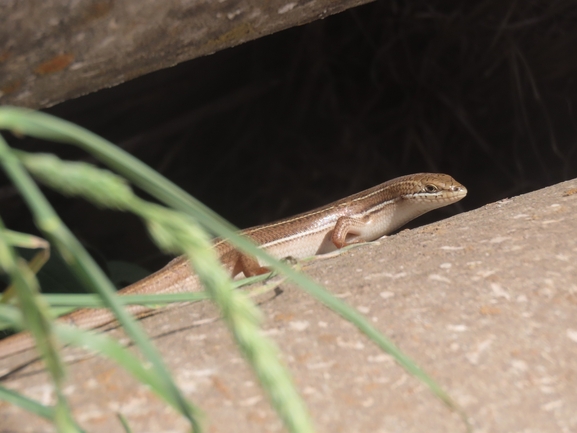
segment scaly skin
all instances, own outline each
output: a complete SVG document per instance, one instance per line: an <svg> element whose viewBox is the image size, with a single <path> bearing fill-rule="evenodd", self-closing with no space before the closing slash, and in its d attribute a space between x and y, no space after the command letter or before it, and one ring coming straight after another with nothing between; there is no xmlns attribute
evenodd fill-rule
<svg viewBox="0 0 577 433"><path fill-rule="evenodd" d="M241 232L275 258L291 257L297 259L329 252L354 243L372 241L390 233L417 217L431 210L457 202L467 194L466 188L446 174L419 173L400 177L314 210L275 222L247 229ZM119 291L118 295L175 293L202 290L201 284L184 257L178 257L155 273ZM238 251L225 241L216 240L214 247L222 264L233 278L242 272L246 277L267 272L254 257L248 256ZM93 329L112 323L115 319L108 309L82 309L57 319L62 322L72 324L82 329ZM24 332L9 337L0 341L0 359L28 349L34 346L34 342L28 333ZM125 307L134 315L143 316L152 311L149 307L133 305Z"/></svg>

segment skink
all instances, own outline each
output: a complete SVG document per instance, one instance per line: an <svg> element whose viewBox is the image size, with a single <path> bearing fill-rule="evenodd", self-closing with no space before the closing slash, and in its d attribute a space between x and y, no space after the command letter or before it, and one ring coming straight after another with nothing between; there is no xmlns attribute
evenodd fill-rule
<svg viewBox="0 0 577 433"><path fill-rule="evenodd" d="M314 210L275 222L243 230L241 234L246 236L275 258L291 257L297 259L330 252L351 244L375 240L394 231L415 218L427 212L456 202L466 196L468 189L446 174L420 173L400 177ZM159 294L201 290L201 284L184 257L178 257L155 273L119 291L120 295L135 294ZM224 240L216 240L214 247L222 264L232 277L243 273L246 277L268 272L256 259L237 250ZM94 329L114 321L114 317L107 309L82 309L59 318L61 322L69 323L83 329ZM19 333L0 341L0 359L35 346L32 338L26 333ZM142 315L152 310L148 307L133 305L127 307L133 315Z"/></svg>

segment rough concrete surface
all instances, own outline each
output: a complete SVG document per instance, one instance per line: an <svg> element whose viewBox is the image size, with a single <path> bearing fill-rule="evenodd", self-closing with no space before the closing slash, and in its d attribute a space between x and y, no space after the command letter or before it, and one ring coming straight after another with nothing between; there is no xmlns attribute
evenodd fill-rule
<svg viewBox="0 0 577 433"><path fill-rule="evenodd" d="M326 0L304 1L276 0L221 0L217 1L195 0L167 1L145 0L96 0L71 2L66 0L3 0L0 7L0 104L41 108L124 82L136 77L292 27L305 24L365 3L370 0Z"/></svg>
<svg viewBox="0 0 577 433"><path fill-rule="evenodd" d="M577 179L519 197L511 198L428 226L402 232L376 244L355 249L335 258L315 261L304 267L307 273L364 314L448 391L467 413L476 432L577 432ZM387 357L352 326L291 285L283 283L280 293L262 295L258 300L264 312L266 333L281 347L320 432L465 432L464 424L426 388ZM282 432L282 427L226 332L213 307L205 302L170 311L144 320L185 394L205 410L208 432ZM115 412L122 412L136 432L185 432L185 422L151 393L107 361L94 357L71 363L66 391L78 420L91 433L121 431ZM53 399L45 375L35 363L4 384L47 403ZM0 432L50 431L51 426L5 403L0 403ZM2 362L0 370L14 366L30 353Z"/></svg>

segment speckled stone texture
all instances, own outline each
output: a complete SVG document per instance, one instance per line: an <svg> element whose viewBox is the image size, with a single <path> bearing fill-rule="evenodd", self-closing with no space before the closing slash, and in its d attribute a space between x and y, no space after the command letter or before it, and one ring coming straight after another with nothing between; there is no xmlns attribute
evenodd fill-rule
<svg viewBox="0 0 577 433"><path fill-rule="evenodd" d="M500 202L422 228L408 230L374 244L355 249L336 257L307 263L304 271L361 312L433 376L467 412L475 432L577 432L577 179L565 183ZM263 294L257 299L264 313L266 333L278 343L314 418L319 432L407 433L412 432L465 432L463 423L425 388L345 321L290 284L282 284L278 293ZM205 410L207 431L214 433L235 431L270 432L283 430L212 306L206 302L175 309L143 321L167 361L184 393ZM106 360L91 357L71 363L66 391L78 421L90 432L120 432L116 411L125 415L135 432L186 432L186 422L144 388ZM47 403L52 400L51 388L37 363L31 365L3 384ZM49 425L5 403L0 403L0 432L52 431ZM3 371L31 357L30 352L1 362Z"/></svg>

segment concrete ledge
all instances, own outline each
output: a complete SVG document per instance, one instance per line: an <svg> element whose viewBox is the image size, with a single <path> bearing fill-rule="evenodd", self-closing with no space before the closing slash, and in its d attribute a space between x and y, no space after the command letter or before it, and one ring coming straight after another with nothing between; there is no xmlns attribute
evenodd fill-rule
<svg viewBox="0 0 577 433"><path fill-rule="evenodd" d="M217 1L195 0L172 2L149 0L127 0L120 2L101 0L74 2L59 0L4 1L0 18L0 98L0 104L42 108L104 88L113 86L150 72L165 68L288 28L304 24L371 1L369 0L326 0L304 1L272 0L239 0Z"/></svg>
<svg viewBox="0 0 577 433"><path fill-rule="evenodd" d="M509 432L516 431L564 432L577 431L577 231L577 179L508 200L502 201L425 227L404 231L377 244L355 249L339 257L307 264L305 271L369 318L430 374L466 409L476 432ZM258 300L267 318L266 331L278 343L321 432L465 432L462 422L421 385L348 324L291 285L281 285L282 293L264 295ZM209 302L181 308L144 320L185 393L205 410L210 432L246 431L264 432L281 430L280 424L231 341L220 320ZM185 431L185 423L153 395L108 362L93 357L70 365L67 393L78 421L90 432L119 431L116 412L123 412L135 431ZM45 376L34 363L4 385L46 402L50 395ZM0 431L18 431L31 430L48 431L46 424L0 402ZM14 366L30 354L2 361L0 370Z"/></svg>

